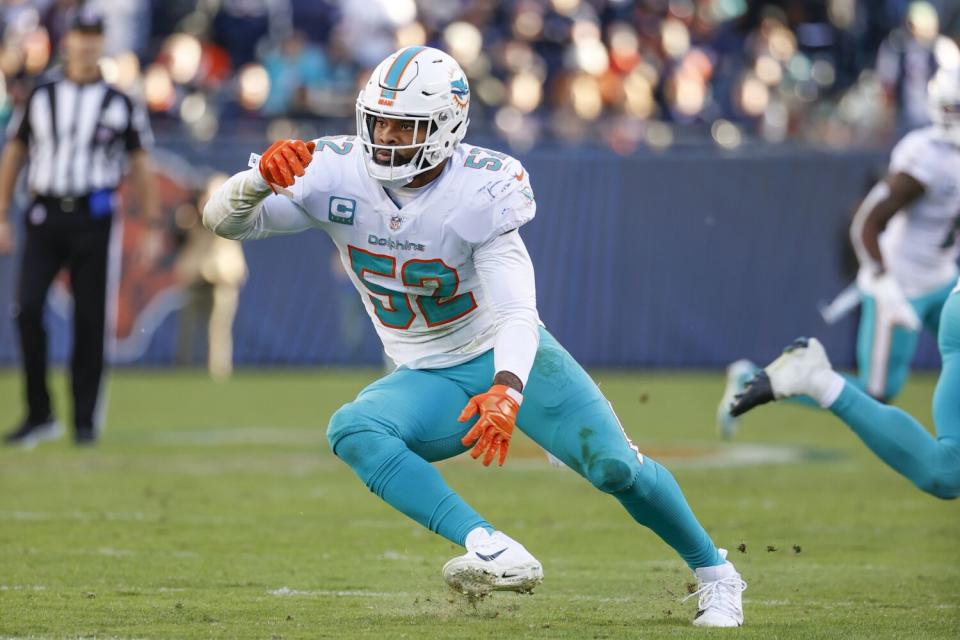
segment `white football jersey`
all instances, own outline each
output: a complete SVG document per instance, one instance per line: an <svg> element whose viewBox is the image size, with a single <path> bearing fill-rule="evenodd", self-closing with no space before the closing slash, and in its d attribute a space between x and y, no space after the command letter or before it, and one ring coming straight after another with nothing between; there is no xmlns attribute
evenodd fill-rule
<svg viewBox="0 0 960 640"><path fill-rule="evenodd" d="M934 127L927 127L910 133L897 144L891 155L890 173L906 173L925 185L926 193L909 207L897 213L890 221L880 238L880 245L885 263L908 297L915 297L948 285L957 278L957 259L960 254L960 157L960 150L939 137Z"/></svg>
<svg viewBox="0 0 960 640"><path fill-rule="evenodd" d="M412 368L442 368L468 361L492 348L497 335L497 316L487 302L473 262L474 249L534 219L536 206L528 175L516 158L468 144L459 144L440 176L421 189L417 197L400 208L365 170L362 145L353 135L318 139L313 161L285 195L331 237L339 251L344 268L359 293L388 355L396 362ZM262 202L269 220L271 207L289 206L272 196Z"/></svg>

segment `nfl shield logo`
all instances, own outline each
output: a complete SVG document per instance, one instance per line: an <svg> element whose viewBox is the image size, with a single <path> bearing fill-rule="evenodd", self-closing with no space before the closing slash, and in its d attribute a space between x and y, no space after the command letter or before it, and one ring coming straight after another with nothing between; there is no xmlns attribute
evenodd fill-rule
<svg viewBox="0 0 960 640"><path fill-rule="evenodd" d="M392 215L390 221L389 226L392 231L396 231L400 228L403 222L403 218L398 215Z"/></svg>

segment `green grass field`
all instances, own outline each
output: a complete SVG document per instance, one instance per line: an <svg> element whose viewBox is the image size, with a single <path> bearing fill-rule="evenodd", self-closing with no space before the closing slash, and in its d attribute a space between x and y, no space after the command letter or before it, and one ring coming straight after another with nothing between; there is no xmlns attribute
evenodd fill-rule
<svg viewBox="0 0 960 640"><path fill-rule="evenodd" d="M243 373L229 384L212 384L200 373L117 371L111 380L109 426L100 447L78 451L65 439L30 450L0 451L0 637L243 638L592 638L960 638L960 505L923 495L872 457L846 428L827 414L791 407L763 408L750 416L737 443L720 445L713 436L712 413L722 385L720 375L597 374L635 443L674 471L692 506L719 545L727 547L749 586L745 596L746 625L740 630L698 630L688 624L696 604L679 602L692 576L671 550L572 472L551 468L529 441L517 443L503 469L486 469L464 457L440 465L449 482L499 527L521 540L544 563L546 580L532 597L501 593L475 604L447 591L438 570L447 559L462 551L382 505L328 450L323 433L328 416L373 377L373 371ZM916 376L900 403L929 425L933 377ZM11 423L19 416L20 385L15 371L0 372L0 420ZM64 379L56 378L57 407L63 407Z"/></svg>

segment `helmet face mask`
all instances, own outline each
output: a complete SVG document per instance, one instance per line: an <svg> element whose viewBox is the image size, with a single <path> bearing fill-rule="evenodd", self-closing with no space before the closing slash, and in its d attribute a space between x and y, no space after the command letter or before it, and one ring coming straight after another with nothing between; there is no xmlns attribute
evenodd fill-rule
<svg viewBox="0 0 960 640"><path fill-rule="evenodd" d="M358 97L356 108L357 135L362 142L366 157L365 164L368 174L387 188L398 188L406 185L418 175L436 167L452 155L457 145L464 137L468 123L469 90L464 72L451 57L441 51L426 47L408 47L393 54L378 65L367 84ZM408 121L413 125L412 143L403 145L389 145L378 143L375 137L375 124L379 118ZM377 161L378 152L390 152L390 161Z"/></svg>

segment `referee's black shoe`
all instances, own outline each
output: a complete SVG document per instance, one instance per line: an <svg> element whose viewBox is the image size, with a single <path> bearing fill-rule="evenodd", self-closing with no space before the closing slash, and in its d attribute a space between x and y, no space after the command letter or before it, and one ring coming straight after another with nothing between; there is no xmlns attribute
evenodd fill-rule
<svg viewBox="0 0 960 640"><path fill-rule="evenodd" d="M63 432L63 428L51 415L41 421L26 420L16 429L4 435L4 444L10 446L21 446L27 448L31 448L40 442L59 438Z"/></svg>
<svg viewBox="0 0 960 640"><path fill-rule="evenodd" d="M97 442L97 431L92 427L78 426L74 435L74 443L78 446L94 446Z"/></svg>

